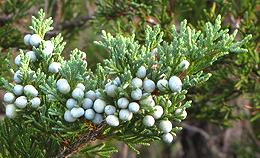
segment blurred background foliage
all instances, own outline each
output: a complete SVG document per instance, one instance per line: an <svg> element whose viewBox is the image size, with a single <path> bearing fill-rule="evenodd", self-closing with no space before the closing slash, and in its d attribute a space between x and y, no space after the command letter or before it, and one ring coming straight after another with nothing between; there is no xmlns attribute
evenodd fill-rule
<svg viewBox="0 0 260 158"><path fill-rule="evenodd" d="M60 32L64 35L67 45L64 55L68 57L68 51L76 47L87 52L88 64L92 68L99 62L108 57L107 53L104 49L92 43L93 41L98 40L102 29L113 34L120 33L124 35L136 34L136 38L142 43L144 40L144 30L147 25L153 26L160 25L165 33L165 40L169 42L172 23L178 26L180 21L184 19L188 20L190 27L200 29L205 22L209 21L213 22L218 14L222 15L223 27L229 28L230 32L236 29L240 30L237 39L243 38L246 34L252 34L253 38L247 45L248 53L236 54L229 55L210 68L213 73L213 75L207 83L193 89L189 93L189 98L193 100L193 106L188 110L189 117L183 125L183 130L176 139L174 144L170 146L159 144L155 144L148 148L141 149L142 151L140 157L237 157L245 158L250 157L260 157L260 71L260 58L259 54L260 46L260 1L256 0L137 0L51 0L0 0L0 75L12 76L8 72L9 68L5 61L6 59L13 58L20 48L24 48L23 41L24 34L28 33L31 17L35 13L43 7L48 16L52 16L54 20L54 30L47 34L48 38L53 36ZM113 157L134 157L135 155L123 144L119 144L122 150Z"/></svg>

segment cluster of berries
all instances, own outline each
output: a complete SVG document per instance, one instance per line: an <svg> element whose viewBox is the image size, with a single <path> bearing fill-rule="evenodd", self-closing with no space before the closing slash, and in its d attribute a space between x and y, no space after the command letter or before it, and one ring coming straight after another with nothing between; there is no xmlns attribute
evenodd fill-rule
<svg viewBox="0 0 260 158"><path fill-rule="evenodd" d="M109 97L110 97L117 102L110 103L100 95L101 90L90 90L86 91L86 87L80 82L72 91L70 85L66 79L59 79L56 83L57 90L62 94L66 95L71 93L71 97L66 101L66 107L67 109L64 113L64 120L68 122L74 122L78 119L83 118L90 121L95 124L100 124L104 121L110 126L117 127L122 123L133 119L134 115L138 115L142 117L142 124L148 128L153 127L158 128L162 134L162 140L167 143L171 143L173 140L173 136L171 133L173 126L171 122L167 118L163 117L164 113L164 106L156 104L154 97L155 91L159 91L160 93L169 92L180 92L182 89L182 80L177 76L172 76L168 79L161 79L155 82L147 77L147 69L142 65L137 71L134 78L131 81L131 91L129 96L119 96L118 91L119 86L121 86L121 81L119 77L116 78L112 81L107 83L102 91ZM6 116L10 118L14 118L16 114L16 108L24 109L29 103L34 108L40 107L41 100L38 96L38 92L33 85L27 85L25 86L21 85L22 81L20 77L20 71L18 70L13 77L16 84L13 88L13 92L5 93L4 100L6 104ZM36 34L32 35L27 34L24 38L24 42L26 45L30 45L36 48L42 43L44 47L42 51L44 55L50 56L54 50L54 46L52 42L42 40L40 36ZM48 66L48 71L52 73L58 73L61 66L61 64L57 62L53 62ZM34 62L38 60L37 55L34 51L30 51L25 54L30 60L30 62ZM175 112L176 115L181 116L182 120L186 118L187 114L184 108L178 108ZM188 69L189 65L188 60L183 60L179 65L182 70ZM15 64L20 67L21 61L21 57L19 54L15 59ZM171 105L171 102L167 103Z"/></svg>
<svg viewBox="0 0 260 158"><path fill-rule="evenodd" d="M86 120L90 120L95 124L100 124L103 120L103 118L101 114L102 112L102 108L106 105L104 101L105 100L100 99L100 94L91 90L90 90L85 93L85 86L81 83L79 83L73 91L72 90L71 97L66 101L66 105L67 109L64 114L64 117L65 121L70 122L75 122L76 120L84 115ZM58 91L63 94L67 94L70 93L71 89L70 85L66 79L59 79L56 84Z"/></svg>
<svg viewBox="0 0 260 158"><path fill-rule="evenodd" d="M73 91L71 95L72 97L67 100L66 105L67 109L64 114L64 119L68 122L74 122L79 118L83 117L87 120L91 121L95 124L99 124L103 122L103 119L109 125L115 127L120 125L120 122L130 121L135 114L143 116L142 124L147 127L153 127L156 123L158 128L163 132L162 140L168 143L172 143L173 137L171 133L172 127L172 123L166 118L162 118L164 111L163 107L155 103L154 97L152 93L157 89L162 92L169 90L173 92L180 92L182 88L182 82L178 76L172 76L169 80L161 79L156 83L146 77L146 69L143 65L136 71L136 77L132 79L131 84L132 89L131 93L130 98L123 96L117 97L118 87L122 84L118 77L105 85L104 90L105 94L110 97L117 100L116 105L112 105L102 98L99 91L95 91L91 90L85 92L85 86L80 82ZM58 91L63 94L68 94L71 90L70 86L67 80L63 79L59 79L56 84ZM180 108L176 110L175 114L181 116L183 120L186 118L187 114L185 110ZM147 113L145 107L149 107L153 112ZM158 120L158 123L155 122Z"/></svg>
<svg viewBox="0 0 260 158"><path fill-rule="evenodd" d="M43 43L43 47L42 54L45 56L51 56L54 50L54 44L49 40L45 41L37 34L32 34L34 35L28 34L26 36L25 34L24 41L25 45L35 47L35 48L39 47L39 46L41 42ZM33 50L32 50L25 53L25 56L29 58L31 63L33 63L37 61L38 60L38 56L36 52ZM57 62L54 62L50 64L48 70L52 73L58 73L59 70L61 66L61 64ZM20 70L16 71L13 78L16 83L20 83L22 82L20 78ZM18 66L22 65L21 64L21 54L17 55L14 61L14 63Z"/></svg>
<svg viewBox="0 0 260 158"><path fill-rule="evenodd" d="M13 88L13 92L9 92L4 95L4 101L7 105L6 106L6 116L10 118L14 118L16 115L16 108L22 109L26 107L29 103L34 108L35 108L39 107L41 103L41 99L38 97L38 92L36 88L32 85L27 85L23 86L20 74L20 70L19 70L15 72L13 79L16 84ZM54 46L52 42L48 40L46 41L42 40L42 38L37 34L28 34L24 36L24 41L25 45L30 46L35 48L39 47L40 43L42 42L44 46L42 53L47 56L51 55L54 49ZM37 61L37 54L32 50L25 53L25 56L29 58L30 62L32 63ZM52 63L49 67L49 71L55 73L56 73L60 66L60 64ZM15 57L14 62L18 67L18 69L21 64L21 56L20 54Z"/></svg>
<svg viewBox="0 0 260 158"><path fill-rule="evenodd" d="M54 49L54 47L53 43L49 40L45 41L37 34L32 34L34 35L28 34L26 36L25 34L24 41L25 45L35 47L35 48L39 47L40 43L43 42L44 48L42 51L43 54L47 56L50 56L52 53ZM37 60L37 56L35 52L35 51L32 50L27 52L26 51L25 56L27 56L30 60L30 62L36 62ZM21 62L21 57L19 54L17 57L16 55L15 61L14 61L17 66L20 66Z"/></svg>
<svg viewBox="0 0 260 158"><path fill-rule="evenodd" d="M13 87L13 92L9 92L5 93L4 97L4 101L6 104L6 116L9 118L14 118L16 115L16 108L23 109L29 104L32 106L30 107L36 108L40 106L41 102L41 100L38 96L38 92L34 86L30 85L23 86L18 84Z"/></svg>

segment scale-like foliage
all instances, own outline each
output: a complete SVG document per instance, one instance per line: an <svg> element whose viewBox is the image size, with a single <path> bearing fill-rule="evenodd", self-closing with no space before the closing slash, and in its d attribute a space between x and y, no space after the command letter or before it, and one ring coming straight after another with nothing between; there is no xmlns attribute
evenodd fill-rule
<svg viewBox="0 0 260 158"><path fill-rule="evenodd" d="M179 33L173 26L172 42L163 42L163 33L159 26L147 27L145 44L140 44L133 36L127 37L120 35L115 37L103 31L102 40L96 43L106 48L110 53L110 58L99 64L94 72L87 69L86 54L78 49L72 51L69 59L65 61L61 54L64 44L60 35L50 40L44 40L45 33L51 29L51 18L45 19L42 9L33 20L31 28L34 34L40 35L41 40L37 45L30 37L31 48L35 56L31 55L25 50L20 50L20 61L15 68L16 72L14 77L15 85L7 83L2 75L1 79L9 93L5 96L6 114L11 119L1 123L2 129L1 135L6 135L10 125L18 132L20 126L26 126L13 142L14 146L18 145L23 137L40 142L35 151L28 147L35 147L25 142L15 153L21 157L28 157L28 153L42 157L46 157L56 155L56 157L64 157L79 151L88 155L95 154L105 157L116 151L114 147L104 144L83 147L96 139L107 141L124 141L129 147L136 151L135 146L139 144L148 146L152 142L161 139L169 144L177 132L181 130L180 122L186 118L187 114L186 109L191 106L191 101L186 99L187 92L193 87L203 83L209 79L210 74L202 71L220 57L230 52L235 53L246 51L242 46L252 37L248 36L239 42L235 42L235 34L229 35L227 30L221 30L220 17L217 18L215 24L206 23L204 30L198 31L187 26L185 21L181 24ZM0 146L5 155L11 157L13 148L8 146L8 138L3 137L3 142ZM15 98L10 100L8 96L18 84L24 86L21 96L16 94ZM132 110L129 103L135 102L140 107L137 111ZM116 109L111 115L104 109L109 105ZM138 88L133 82L134 78L139 78L142 84ZM137 89L141 94L140 98L136 99L133 94ZM88 109L94 111L94 118L89 119ZM47 42L53 50L46 56ZM85 99L93 100L90 107L86 105ZM163 113L158 116L156 107L160 107ZM37 98L41 101L38 105L32 100ZM76 103L70 106L69 99L73 99ZM162 86L159 82L163 81L168 83ZM161 125L165 120L169 126ZM48 141L40 140L47 137ZM128 104L124 108L122 104ZM26 131L31 129L32 133ZM94 97L90 95L90 90ZM108 119L112 115L113 119ZM19 126L14 126L19 122ZM182 65L184 60L186 64Z"/></svg>

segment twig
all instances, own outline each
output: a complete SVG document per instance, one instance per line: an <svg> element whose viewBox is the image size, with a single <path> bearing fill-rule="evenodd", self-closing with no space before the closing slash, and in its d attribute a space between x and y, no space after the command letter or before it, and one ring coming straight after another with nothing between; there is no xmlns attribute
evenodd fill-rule
<svg viewBox="0 0 260 158"><path fill-rule="evenodd" d="M121 148L121 152L120 157L123 158L127 158L128 156L128 146L126 144L122 144Z"/></svg>
<svg viewBox="0 0 260 158"><path fill-rule="evenodd" d="M88 21L93 19L93 17L88 15L84 16L80 16L74 20L68 21L64 21L66 22L61 23L61 28L64 29L76 27L79 27L83 25Z"/></svg>
<svg viewBox="0 0 260 158"><path fill-rule="evenodd" d="M68 146L62 146L60 147L60 151L58 155L54 158L66 158L73 154L77 152L88 143L92 141L95 141L100 134L101 130L103 126L101 123L101 125L96 128L98 129L92 130L82 135L73 143L72 143Z"/></svg>
<svg viewBox="0 0 260 158"><path fill-rule="evenodd" d="M44 5L44 9L45 13L47 13L49 5L49 1L47 0L45 0Z"/></svg>
<svg viewBox="0 0 260 158"><path fill-rule="evenodd" d="M195 126L192 126L185 123L182 123L182 127L190 131L192 131L196 133L200 133L206 140L209 140L210 139L210 135L208 133L201 129Z"/></svg>
<svg viewBox="0 0 260 158"><path fill-rule="evenodd" d="M0 26L11 20L13 17L14 16L10 14L8 15L0 16Z"/></svg>
<svg viewBox="0 0 260 158"><path fill-rule="evenodd" d="M76 18L73 20L65 21L61 23L56 27L54 27L56 28L52 31L46 33L51 36L57 34L59 30L61 30L75 28L84 26L87 22L93 19L93 16L87 15L83 16L80 16Z"/></svg>
<svg viewBox="0 0 260 158"><path fill-rule="evenodd" d="M217 155L217 157L222 158L226 157L226 155L219 150L215 143L214 139L215 138L211 136L205 131L204 130L194 126L189 125L185 123L182 123L183 128L185 128L187 130L191 131L195 133L198 133L205 138L206 141L208 142L207 145L212 153L215 155Z"/></svg>

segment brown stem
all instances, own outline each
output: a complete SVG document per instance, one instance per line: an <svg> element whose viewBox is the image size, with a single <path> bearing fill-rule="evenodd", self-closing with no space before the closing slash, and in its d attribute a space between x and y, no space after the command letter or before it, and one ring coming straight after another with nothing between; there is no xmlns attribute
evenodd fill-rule
<svg viewBox="0 0 260 158"><path fill-rule="evenodd" d="M11 21L13 17L14 16L10 14L8 15L0 16L0 26L2 26L7 22Z"/></svg>
<svg viewBox="0 0 260 158"><path fill-rule="evenodd" d="M186 123L182 123L182 127L188 130L199 133L207 140L211 139L210 138L210 135L205 131L202 129L195 126L190 125Z"/></svg>
<svg viewBox="0 0 260 158"><path fill-rule="evenodd" d="M45 13L47 13L49 6L49 1L47 0L45 0L44 5L44 9Z"/></svg>
<svg viewBox="0 0 260 158"><path fill-rule="evenodd" d="M68 146L64 145L61 146L58 155L54 157L57 158L66 158L79 151L87 144L92 141L95 141L100 136L103 125L102 124L95 129L91 130L88 132L80 136L76 141L72 143Z"/></svg>
<svg viewBox="0 0 260 158"><path fill-rule="evenodd" d="M64 30L73 28L80 27L84 26L87 22L93 19L93 16L89 15L84 15L86 16L80 16L74 19L69 21L65 21L61 23L52 31L47 32L48 35L52 36L58 33L59 30Z"/></svg>
<svg viewBox="0 0 260 158"><path fill-rule="evenodd" d="M126 144L122 144L122 146L121 151L122 149L121 156L119 157L123 158L127 158L128 156L128 146Z"/></svg>

